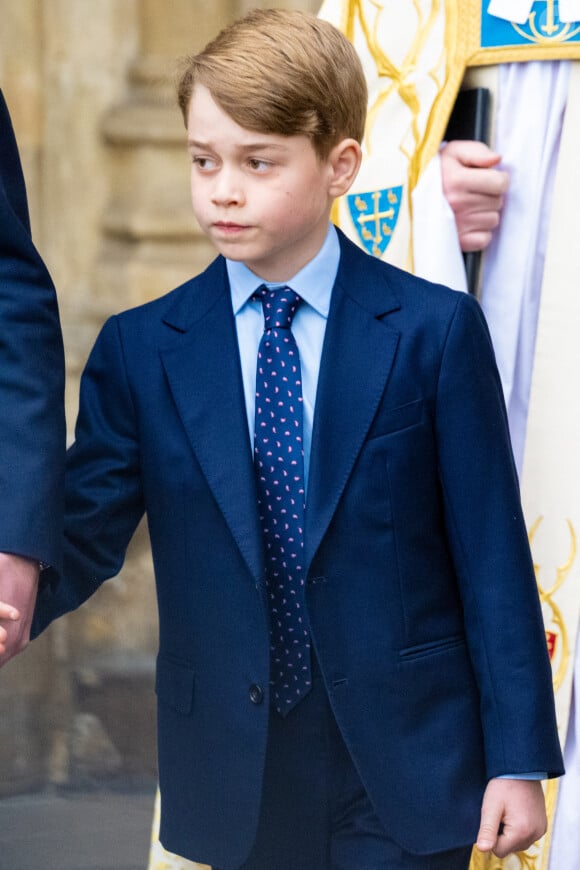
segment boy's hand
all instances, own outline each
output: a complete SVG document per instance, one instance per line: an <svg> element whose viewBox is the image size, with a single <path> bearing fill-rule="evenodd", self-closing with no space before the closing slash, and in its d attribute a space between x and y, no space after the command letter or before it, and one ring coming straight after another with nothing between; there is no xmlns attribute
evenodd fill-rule
<svg viewBox="0 0 580 870"><path fill-rule="evenodd" d="M481 822L476 844L480 852L493 852L500 859L511 853L524 850L546 833L547 825L544 794L540 780L491 779L488 784L484 796L481 815Z"/></svg>
<svg viewBox="0 0 580 870"><path fill-rule="evenodd" d="M0 553L0 666L4 664L28 645L38 585L39 567L36 561L12 554Z"/></svg>
<svg viewBox="0 0 580 870"><path fill-rule="evenodd" d="M494 168L502 158L485 144L477 141L453 140L440 151L443 191L454 213L461 249L465 252L483 250L489 245L494 229L498 226L504 197L509 185L509 177L507 172Z"/></svg>

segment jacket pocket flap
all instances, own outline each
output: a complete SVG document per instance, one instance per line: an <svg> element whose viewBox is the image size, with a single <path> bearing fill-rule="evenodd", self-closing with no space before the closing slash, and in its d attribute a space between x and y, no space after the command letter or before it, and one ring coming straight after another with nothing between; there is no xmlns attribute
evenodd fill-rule
<svg viewBox="0 0 580 870"><path fill-rule="evenodd" d="M424 404L422 399L418 399L405 405L393 408L382 408L378 413L374 420L368 436L368 440L381 437L392 434L411 427L421 422L423 414L423 410Z"/></svg>
<svg viewBox="0 0 580 870"><path fill-rule="evenodd" d="M399 657L401 661L408 661L448 652L453 651L459 648L464 648L466 644L466 640L464 634L460 634L408 647L399 651Z"/></svg>

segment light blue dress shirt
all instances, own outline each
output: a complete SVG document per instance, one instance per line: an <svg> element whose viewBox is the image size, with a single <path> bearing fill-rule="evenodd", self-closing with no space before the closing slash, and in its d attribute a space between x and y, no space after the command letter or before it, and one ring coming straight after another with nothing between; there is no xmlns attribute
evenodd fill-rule
<svg viewBox="0 0 580 870"><path fill-rule="evenodd" d="M328 232L322 247L316 256L292 278L284 283L297 293L303 300L294 317L292 329L299 350L303 389L303 425L305 482L308 482L313 421L321 357L332 292L340 259L340 248L336 229L330 223ZM253 453L255 406L256 365L258 348L264 329L264 320L261 302L250 298L259 286L273 282L265 282L241 262L226 260L241 362L250 444Z"/></svg>

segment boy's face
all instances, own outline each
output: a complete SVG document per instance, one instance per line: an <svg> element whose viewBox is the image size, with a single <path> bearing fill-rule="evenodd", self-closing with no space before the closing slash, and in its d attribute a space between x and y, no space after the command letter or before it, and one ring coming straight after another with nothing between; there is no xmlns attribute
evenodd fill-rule
<svg viewBox="0 0 580 870"><path fill-rule="evenodd" d="M219 107L205 87L198 85L193 91L188 114L188 147L192 158L191 189L194 213L202 229L224 256L244 263L262 279L276 281L286 281L315 256L322 245L327 231L330 209L336 190L336 172L332 159L321 161L308 138L301 135L287 136L259 133L241 127Z"/></svg>

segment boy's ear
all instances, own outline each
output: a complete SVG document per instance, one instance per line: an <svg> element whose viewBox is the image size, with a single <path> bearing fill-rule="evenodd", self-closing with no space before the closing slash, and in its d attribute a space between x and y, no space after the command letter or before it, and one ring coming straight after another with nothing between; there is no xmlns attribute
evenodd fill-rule
<svg viewBox="0 0 580 870"><path fill-rule="evenodd" d="M360 144L354 139L347 138L340 141L331 151L328 159L331 172L329 188L329 194L334 198L345 194L351 186L359 170L362 158L362 152Z"/></svg>

